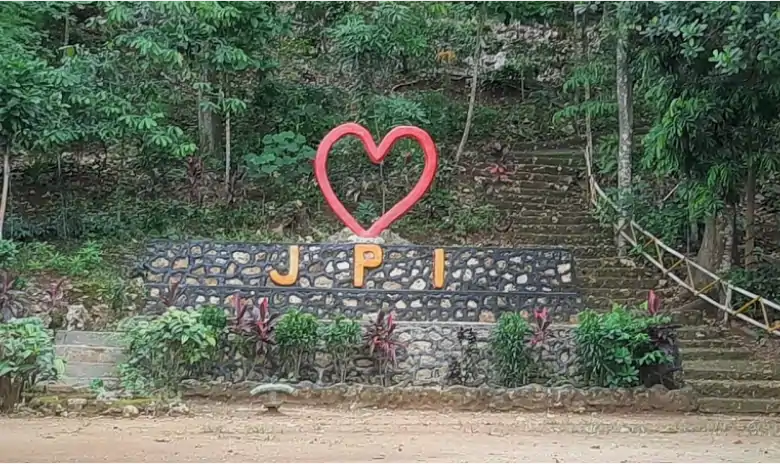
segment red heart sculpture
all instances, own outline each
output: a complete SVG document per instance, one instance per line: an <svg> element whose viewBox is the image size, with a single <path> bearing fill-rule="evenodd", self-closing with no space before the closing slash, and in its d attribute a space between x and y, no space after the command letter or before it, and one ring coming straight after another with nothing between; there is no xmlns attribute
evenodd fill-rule
<svg viewBox="0 0 780 464"><path fill-rule="evenodd" d="M420 128L412 126L399 126L391 130L377 146L368 130L356 123L345 123L333 129L324 137L319 146L314 161L314 172L319 186L327 202L338 218L352 231L359 237L368 238L373 238L377 237L394 222L404 215L422 198L433 182L436 173L438 162L438 154L435 144L429 134ZM349 135L353 135L360 139L366 149L369 159L375 164L379 164L386 156L397 141L403 138L412 138L418 141L423 149L424 157L424 166L421 178L410 192L398 203L378 219L368 230L364 229L346 209L343 204L337 197L330 183L327 173L327 157L333 145L343 137Z"/></svg>

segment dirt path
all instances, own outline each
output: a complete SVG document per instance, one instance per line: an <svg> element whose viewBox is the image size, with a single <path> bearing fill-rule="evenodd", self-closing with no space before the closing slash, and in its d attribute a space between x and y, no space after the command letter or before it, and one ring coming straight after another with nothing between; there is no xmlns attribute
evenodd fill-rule
<svg viewBox="0 0 780 464"><path fill-rule="evenodd" d="M308 408L287 408L285 416L261 416L257 408L249 406L201 405L193 408L194 416L183 418L149 418L123 419L101 418L0 418L0 462L57 462L335 462L572 462L769 462L780 457L780 443L775 438L780 430L780 421L772 418L753 419L728 417L678 416L450 413L372 410L345 411Z"/></svg>

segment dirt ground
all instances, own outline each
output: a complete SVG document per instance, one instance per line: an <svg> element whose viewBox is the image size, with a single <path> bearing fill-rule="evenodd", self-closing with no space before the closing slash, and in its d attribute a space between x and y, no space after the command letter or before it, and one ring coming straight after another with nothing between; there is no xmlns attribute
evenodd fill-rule
<svg viewBox="0 0 780 464"><path fill-rule="evenodd" d="M767 462L780 460L780 420L773 418L755 418L718 416L515 414L371 410L341 410L289 407L282 416L263 415L257 406L212 404L192 406L193 416L173 418L0 418L0 461L11 462L444 462Z"/></svg>

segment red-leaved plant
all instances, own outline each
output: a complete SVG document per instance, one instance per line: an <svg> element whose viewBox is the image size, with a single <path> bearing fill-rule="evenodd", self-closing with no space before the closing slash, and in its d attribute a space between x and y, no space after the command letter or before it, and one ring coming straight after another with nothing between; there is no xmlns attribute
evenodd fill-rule
<svg viewBox="0 0 780 464"><path fill-rule="evenodd" d="M493 178L493 182L510 182L508 169L504 166L500 164L491 164L486 170Z"/></svg>
<svg viewBox="0 0 780 464"><path fill-rule="evenodd" d="M532 346L543 344L546 340L549 330L552 321L551 321L548 308L534 309L534 319L535 323L533 336L530 342Z"/></svg>
<svg viewBox="0 0 780 464"><path fill-rule="evenodd" d="M252 337L255 343L255 352L258 354L266 354L268 347L275 344L273 337L275 326L275 322L279 315L278 313L272 313L269 309L267 298L261 298L256 305L249 301L242 301L239 293L235 293L232 299L234 311L236 316L232 327L233 331L242 335Z"/></svg>
<svg viewBox="0 0 780 464"><path fill-rule="evenodd" d="M655 316L660 314L661 306L661 300L654 291L655 290L650 290L648 296L647 306L647 310L650 316Z"/></svg>
<svg viewBox="0 0 780 464"><path fill-rule="evenodd" d="M181 280L179 280L170 282L168 287L165 292L166 293L160 295L159 299L166 308L171 308L169 307L175 306L179 299L182 295L184 291L184 287L181 286Z"/></svg>
<svg viewBox="0 0 780 464"><path fill-rule="evenodd" d="M64 308L66 304L66 293L71 287L70 282L65 276L50 283L45 293L46 297L46 303L51 311L53 312Z"/></svg>
<svg viewBox="0 0 780 464"><path fill-rule="evenodd" d="M397 350L402 344L397 340L395 332L396 326L393 313L386 314L384 310L380 310L377 315L376 319L368 328L364 336L364 339L370 355L375 357L379 365L379 369L384 382L387 376L389 365L397 365Z"/></svg>

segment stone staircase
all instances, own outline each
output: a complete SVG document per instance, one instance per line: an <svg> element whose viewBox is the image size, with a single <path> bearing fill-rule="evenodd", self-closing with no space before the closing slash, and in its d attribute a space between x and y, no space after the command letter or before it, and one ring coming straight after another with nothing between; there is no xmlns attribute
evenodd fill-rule
<svg viewBox="0 0 780 464"><path fill-rule="evenodd" d="M55 335L55 351L57 355L66 361L66 368L64 377L59 382L76 387L88 387L94 379L101 379L106 384L113 384L117 383L116 367L122 360L122 352L113 334L109 332L67 331L57 331Z"/></svg>
<svg viewBox="0 0 780 464"><path fill-rule="evenodd" d="M553 149L531 152L517 152L507 155L503 160L510 182L502 183L491 182L487 164L475 166L471 176L484 179L482 197L513 218L513 227L500 239L503 246L563 246L573 251L576 279L571 283L582 295L587 308L607 310L614 303L634 305L646 301L649 289L653 289L666 300L666 309L675 304L669 299L677 290L668 286L664 275L648 263L636 260L636 268L625 264L618 259L611 228L601 226L591 214L584 183L577 180L585 177L584 158L580 150ZM700 411L710 413L780 413L780 365L755 356L755 341L742 334L714 326L699 310L671 310L673 319L684 326L679 333L686 382L701 395Z"/></svg>

